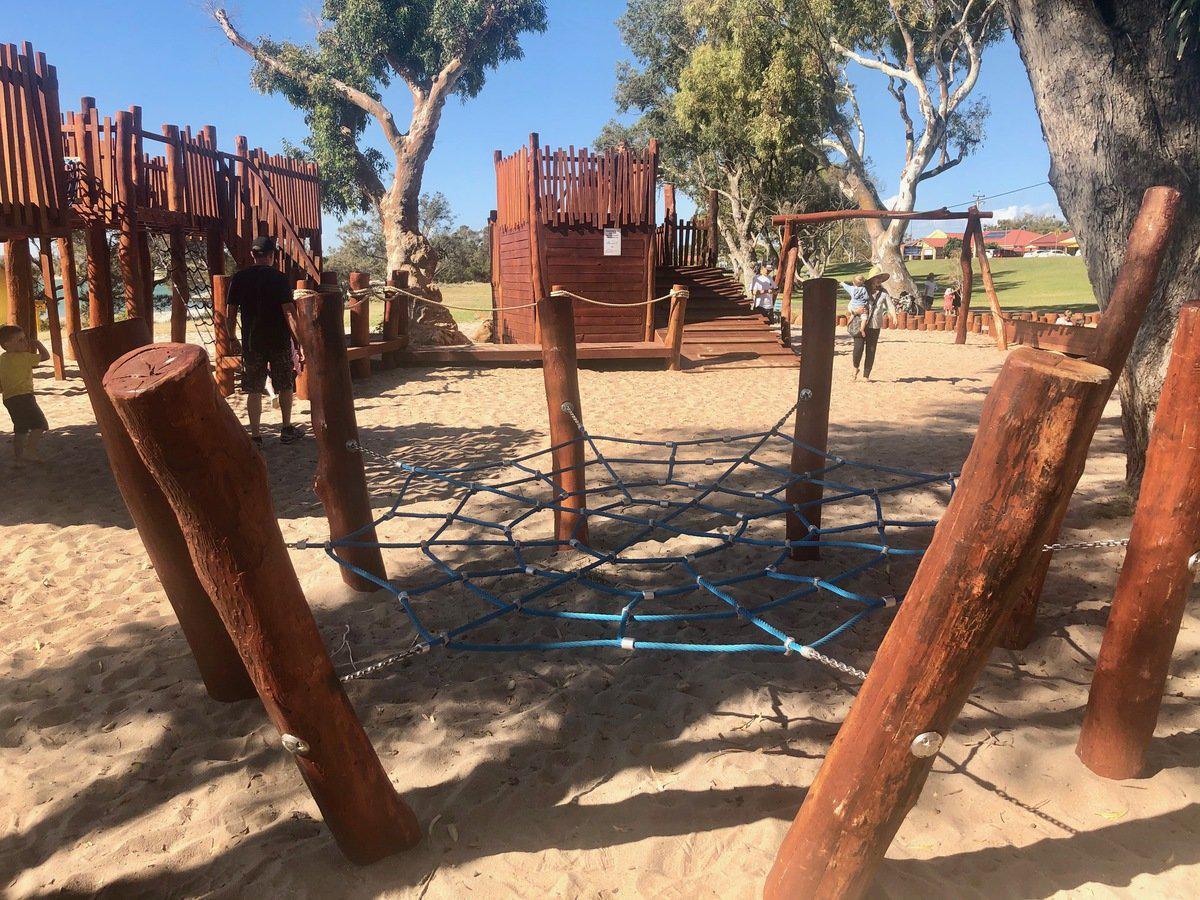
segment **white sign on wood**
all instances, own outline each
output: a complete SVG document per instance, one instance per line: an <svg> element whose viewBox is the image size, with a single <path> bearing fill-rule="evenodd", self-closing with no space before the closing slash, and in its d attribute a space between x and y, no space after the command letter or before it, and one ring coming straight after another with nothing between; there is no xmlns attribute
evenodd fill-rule
<svg viewBox="0 0 1200 900"><path fill-rule="evenodd" d="M618 228L604 228L603 256L621 256L622 252L622 231Z"/></svg>

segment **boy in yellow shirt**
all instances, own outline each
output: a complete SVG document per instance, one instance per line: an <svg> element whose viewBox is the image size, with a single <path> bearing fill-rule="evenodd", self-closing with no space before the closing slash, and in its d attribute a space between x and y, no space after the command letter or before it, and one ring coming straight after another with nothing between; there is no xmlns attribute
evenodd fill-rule
<svg viewBox="0 0 1200 900"><path fill-rule="evenodd" d="M0 354L0 393L3 397L3 402L13 422L14 434L13 448L16 466L22 466L27 458L38 461L37 444L49 425L36 401L33 391L33 368L48 359L50 354L37 338L31 341L20 327L13 325L0 326L0 347L4 352Z"/></svg>

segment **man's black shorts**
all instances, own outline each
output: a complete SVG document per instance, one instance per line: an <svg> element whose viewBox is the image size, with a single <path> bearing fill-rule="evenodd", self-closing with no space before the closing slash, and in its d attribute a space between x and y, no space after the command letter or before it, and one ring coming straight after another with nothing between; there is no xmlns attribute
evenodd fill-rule
<svg viewBox="0 0 1200 900"><path fill-rule="evenodd" d="M25 434L34 430L48 430L48 423L35 398L34 394L28 393L6 398L3 402L12 420L15 434Z"/></svg>
<svg viewBox="0 0 1200 900"><path fill-rule="evenodd" d="M295 391L295 373L291 345L285 345L266 354L257 350L246 350L243 354L243 370L241 378L241 390L247 394L264 394L268 372L276 394Z"/></svg>

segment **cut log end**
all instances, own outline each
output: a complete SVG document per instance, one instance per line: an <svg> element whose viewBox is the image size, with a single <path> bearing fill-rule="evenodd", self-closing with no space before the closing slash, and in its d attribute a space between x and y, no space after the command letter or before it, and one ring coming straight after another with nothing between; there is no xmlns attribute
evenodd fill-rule
<svg viewBox="0 0 1200 900"><path fill-rule="evenodd" d="M1110 377L1110 372L1103 367L1080 359L1069 357L1053 352L1027 347L1019 347L1011 352L1007 365L1032 372L1037 372L1077 381L1083 383L1103 383Z"/></svg>
<svg viewBox="0 0 1200 900"><path fill-rule="evenodd" d="M170 343L152 345L138 348L120 357L110 368L103 381L105 391L115 399L134 398L165 383L185 377L198 365L208 366L208 357L203 348L195 345Z"/></svg>

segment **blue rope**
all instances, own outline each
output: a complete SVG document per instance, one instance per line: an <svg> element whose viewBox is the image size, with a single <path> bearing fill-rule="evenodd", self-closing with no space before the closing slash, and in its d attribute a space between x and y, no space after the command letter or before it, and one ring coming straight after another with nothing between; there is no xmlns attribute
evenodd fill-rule
<svg viewBox="0 0 1200 900"><path fill-rule="evenodd" d="M678 442L591 435L576 419L578 436L558 445L511 458L455 467L431 467L387 460L404 475L389 508L370 524L340 539L314 544L341 566L393 594L418 638L413 651L441 647L462 651L509 652L612 648L709 653L765 652L784 653L827 645L878 611L902 601L851 589L851 581L895 559L919 558L924 549L892 546L894 532L931 531L937 520L888 514L884 500L942 483L955 491L955 473L934 474L846 459L803 444L782 430L795 406L769 430ZM594 542L602 526L630 530L609 549L568 542L586 561L566 571L530 561L529 551L549 552L563 545L550 537L519 541L514 533L536 514L570 510L589 526ZM401 588L346 561L337 551L357 547L421 550L435 577ZM565 623L591 623L612 635L598 638L485 642L461 638L511 615ZM740 619L761 639L718 643L648 640L637 636L647 625L685 626ZM822 609L849 607L838 625L803 643L764 616L797 603L819 603ZM457 583L485 606L484 612L442 633L429 626L426 610L439 609L432 597ZM608 478L571 494L555 487L554 452L576 443L585 450L585 466ZM793 549L813 547L864 557L826 578L783 570ZM799 474L756 457L774 440L825 460L822 467ZM704 571L698 565L734 548L773 552L765 566L761 560L738 571ZM459 492L449 513L412 510L410 493L429 484ZM816 528L806 513L826 506L863 504L871 513L861 520ZM599 572L604 566L641 576L649 566L674 571L651 591ZM751 533L790 514L803 526L805 538L797 541ZM562 609L563 603L579 598L578 589L622 601L620 609ZM647 543L680 538L713 542L690 552L647 553ZM395 519L428 535L418 540L378 540L373 535ZM456 563L451 555L475 549L511 557L474 568ZM792 505L785 500L789 489L802 484L820 486L822 499ZM785 593L748 603L738 599L740 590L777 583ZM741 471L773 479L770 489L754 491L730 482ZM502 502L510 514L492 519L468 507L478 498ZM901 481L861 487L846 481L846 473ZM348 679L406 657L402 652L351 674ZM719 467L716 477L688 478L686 471ZM604 447L640 449L645 455L605 454ZM673 611L653 611L646 604L662 600L677 605ZM547 490L551 500L529 495L529 487ZM637 477L621 477L625 466L641 470ZM731 454L725 448L749 443L748 450ZM665 495L667 491L690 492L683 498ZM687 610L677 604L690 597Z"/></svg>

